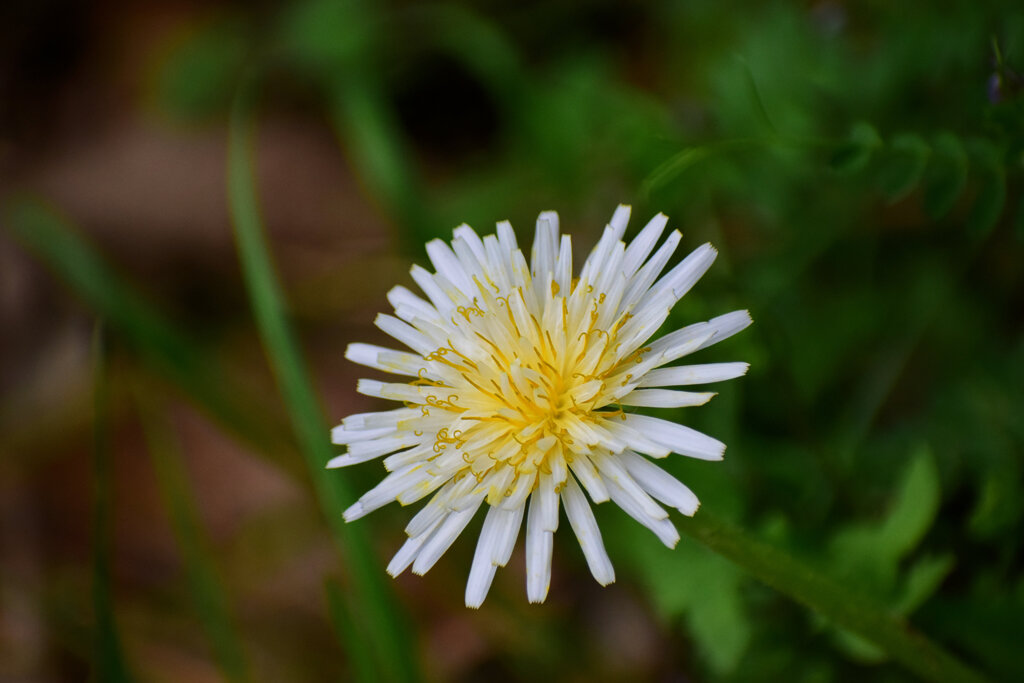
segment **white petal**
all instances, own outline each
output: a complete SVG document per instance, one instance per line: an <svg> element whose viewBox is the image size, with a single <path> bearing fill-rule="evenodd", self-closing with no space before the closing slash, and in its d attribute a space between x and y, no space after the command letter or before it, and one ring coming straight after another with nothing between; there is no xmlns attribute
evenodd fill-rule
<svg viewBox="0 0 1024 683"><path fill-rule="evenodd" d="M366 455L354 455L351 453L345 453L331 458L324 468L331 469L339 468L366 462L382 455L381 453Z"/></svg>
<svg viewBox="0 0 1024 683"><path fill-rule="evenodd" d="M432 444L428 443L425 444L421 443L421 445L407 450L398 452L390 455L384 459L383 464L386 470L390 472L421 461L425 462L429 458L434 455Z"/></svg>
<svg viewBox="0 0 1024 683"><path fill-rule="evenodd" d="M487 272L497 290L496 295L509 291L511 284L508 268L509 260L499 240L493 235L486 235L483 240L487 258Z"/></svg>
<svg viewBox="0 0 1024 683"><path fill-rule="evenodd" d="M393 436L364 441L360 441L349 444L348 450L352 458L364 461L402 449L420 444L420 438L410 433L399 433Z"/></svg>
<svg viewBox="0 0 1024 683"><path fill-rule="evenodd" d="M396 312L400 309L404 309L415 312L418 316L430 320L440 320L441 317L436 308L427 301L416 295L405 287L400 285L392 288L387 294L388 301L391 303Z"/></svg>
<svg viewBox="0 0 1024 683"><path fill-rule="evenodd" d="M662 354L664 364L691 352L689 343L696 337L705 336L710 333L711 337L704 341L698 348L704 348L725 339L750 325L752 321L748 311L743 310L729 313L715 318L706 322L693 324L664 336L651 344L652 353Z"/></svg>
<svg viewBox="0 0 1024 683"><path fill-rule="evenodd" d="M407 486L396 497L397 502L404 506L410 505L431 494L445 484L449 475L439 476L433 472L427 469L429 476L421 477Z"/></svg>
<svg viewBox="0 0 1024 683"><path fill-rule="evenodd" d="M666 227L668 219L665 214L660 213L653 218L649 222L633 240L626 249L622 266L622 271L628 276L632 276L648 257Z"/></svg>
<svg viewBox="0 0 1024 683"><path fill-rule="evenodd" d="M424 390L420 387L402 383L387 383L376 380L363 378L357 381L357 392L367 396L399 401L409 401L423 404L425 395L420 392Z"/></svg>
<svg viewBox="0 0 1024 683"><path fill-rule="evenodd" d="M472 282L470 275L466 272L458 258L447 243L439 239L434 239L427 243L426 248L427 253L437 273L442 275L471 299L476 289Z"/></svg>
<svg viewBox="0 0 1024 683"><path fill-rule="evenodd" d="M596 503L605 502L609 500L609 496L605 486L601 478L593 464L586 455L576 455L570 464L570 468L586 489L592 500Z"/></svg>
<svg viewBox="0 0 1024 683"><path fill-rule="evenodd" d="M544 531L553 532L557 531L559 519L559 498L555 490L555 480L549 473L541 473L538 485L532 495L538 499L538 523Z"/></svg>
<svg viewBox="0 0 1024 683"><path fill-rule="evenodd" d="M498 508L495 514L495 525L498 536L495 542L491 559L492 563L497 566L505 566L510 558L521 527L526 508L523 504L522 506L509 510Z"/></svg>
<svg viewBox="0 0 1024 683"><path fill-rule="evenodd" d="M385 369L378 364L377 359L379 352L384 347L362 343L353 343L348 345L345 352L345 358L355 363L376 369L383 370Z"/></svg>
<svg viewBox="0 0 1024 683"><path fill-rule="evenodd" d="M569 235L562 235L555 270L555 280L559 289L559 293L565 296L569 294L571 288L572 274L572 256L571 239Z"/></svg>
<svg viewBox="0 0 1024 683"><path fill-rule="evenodd" d="M510 487L511 493L502 500L499 506L506 509L512 509L522 507L525 503L527 498L533 490L533 486L536 479L536 472L532 473L523 473L517 476L515 481Z"/></svg>
<svg viewBox="0 0 1024 683"><path fill-rule="evenodd" d="M387 427L375 429L350 429L343 425L339 425L331 429L331 439L333 444L342 445L366 440L375 439L393 434L396 430L396 427Z"/></svg>
<svg viewBox="0 0 1024 683"><path fill-rule="evenodd" d="M558 225L558 218L557 213L549 211L541 213L537 220L535 236L531 256L531 271L534 278L543 281L549 273L553 273L559 244Z"/></svg>
<svg viewBox="0 0 1024 683"><path fill-rule="evenodd" d="M443 501L439 492L416 513L405 527L406 534L411 537L415 537L424 533L426 529L430 528L440 519L444 518L450 511ZM454 485L450 482L447 482L442 489L442 492Z"/></svg>
<svg viewBox="0 0 1024 683"><path fill-rule="evenodd" d="M619 205L614 212L609 225L613 230L616 240L621 240L625 232L631 212L631 207L628 205Z"/></svg>
<svg viewBox="0 0 1024 683"><path fill-rule="evenodd" d="M626 452L621 455L622 460L627 470L640 485L651 495L658 500L677 509L685 515L692 516L699 507L699 501L695 494L687 487L660 467L638 454Z"/></svg>
<svg viewBox="0 0 1024 683"><path fill-rule="evenodd" d="M372 489L364 494L359 500L344 512L344 519L349 522L359 518L393 501L407 489L430 479L430 475L422 464L415 464L403 469L390 473Z"/></svg>
<svg viewBox="0 0 1024 683"><path fill-rule="evenodd" d="M605 306L610 307L613 302L608 300L607 294L617 278L623 278L621 264L624 257L625 244L620 241L612 245L612 246L600 270L596 270L593 277L594 287L597 292L606 294ZM616 294L614 303L617 307L618 299L621 294ZM622 285L624 290L625 281L623 280Z"/></svg>
<svg viewBox="0 0 1024 683"><path fill-rule="evenodd" d="M443 290L434 276L421 266L415 264L410 270L410 274L416 283L436 308L442 319L447 319L455 309L456 305L449 295Z"/></svg>
<svg viewBox="0 0 1024 683"><path fill-rule="evenodd" d="M642 387L677 386L704 384L732 379L745 375L749 368L749 364L744 362L726 362L672 367L655 369L647 373L638 385Z"/></svg>
<svg viewBox="0 0 1024 683"><path fill-rule="evenodd" d="M636 508L641 511L647 517L653 519L663 519L668 517L668 513L655 502L631 477L617 456L594 456L593 459L602 475L604 481L609 487L613 484L621 491L624 496L628 496L635 504Z"/></svg>
<svg viewBox="0 0 1024 683"><path fill-rule="evenodd" d="M479 555L479 544L478 553L474 557L466 587L465 596L465 603L467 607L475 609L479 608L485 600L496 573L497 567L490 563L489 559Z"/></svg>
<svg viewBox="0 0 1024 683"><path fill-rule="evenodd" d="M467 607L478 608L483 602L488 592L496 570L496 565L492 562L497 544L502 540L503 534L502 522L506 512L494 507L489 507L478 540L466 588L465 599Z"/></svg>
<svg viewBox="0 0 1024 683"><path fill-rule="evenodd" d="M392 316L385 314L378 314L375 320L375 325L383 331L422 355L427 355L433 352L437 347L429 338L408 324Z"/></svg>
<svg viewBox="0 0 1024 683"><path fill-rule="evenodd" d="M416 574L421 575L427 572L455 541L471 520L477 511L482 501L482 496L474 505L450 514L422 548L414 561L412 570Z"/></svg>
<svg viewBox="0 0 1024 683"><path fill-rule="evenodd" d="M354 414L342 419L343 426L347 429L371 429L387 427L396 428L400 422L417 416L421 414L419 409L399 408L394 410Z"/></svg>
<svg viewBox="0 0 1024 683"><path fill-rule="evenodd" d="M617 418L604 421L604 426L618 438L629 445L630 449L658 458L666 457L672 452L671 448L667 447L651 438L640 430L633 427L627 422ZM582 479L586 487L586 482Z"/></svg>
<svg viewBox="0 0 1024 683"><path fill-rule="evenodd" d="M725 444L720 441L686 426L657 418L634 414L626 414L626 424L655 442L676 453L704 460L720 460L724 458Z"/></svg>
<svg viewBox="0 0 1024 683"><path fill-rule="evenodd" d="M496 230L498 241L508 257L518 248L514 230L508 220L496 223Z"/></svg>
<svg viewBox="0 0 1024 683"><path fill-rule="evenodd" d="M467 246L471 251L478 264L483 265L486 263L486 252L482 241L479 235L467 224L462 224L453 230L453 248L455 242ZM465 259L459 254L460 250L456 247L455 251L465 263Z"/></svg>
<svg viewBox="0 0 1024 683"><path fill-rule="evenodd" d="M608 259L618 241L615 229L609 225L585 262L579 277L581 283L594 283L604 271Z"/></svg>
<svg viewBox="0 0 1024 683"><path fill-rule="evenodd" d="M629 515L643 525L652 530L667 547L674 548L680 538L677 530L667 517L659 519L648 516L636 503L634 499L629 496L614 482L608 482L607 486L612 500Z"/></svg>
<svg viewBox="0 0 1024 683"><path fill-rule="evenodd" d="M699 406L705 404L717 394L710 392L699 392L677 391L658 389L649 389L645 390L635 390L618 400L623 405L642 407L651 407L670 408Z"/></svg>
<svg viewBox="0 0 1024 683"><path fill-rule="evenodd" d="M396 577L403 572L413 563L423 546L441 523L444 518L438 518L433 524L424 531L421 535L408 538L389 563L386 570L391 577Z"/></svg>
<svg viewBox="0 0 1024 683"><path fill-rule="evenodd" d="M683 297L711 266L717 256L717 250L709 243L705 243L692 252L681 262L651 288L652 294L663 288L670 290L675 302Z"/></svg>
<svg viewBox="0 0 1024 683"><path fill-rule="evenodd" d="M647 291L661 272L683 237L679 231L673 231L651 259L644 264L631 280L622 299L621 307L624 309L636 303Z"/></svg>
<svg viewBox="0 0 1024 683"><path fill-rule="evenodd" d="M553 533L544 529L545 520L541 510L542 506L539 496L531 496L527 521L526 552L527 595L530 603L542 603L545 599L550 585L551 567L551 559L553 547Z"/></svg>
<svg viewBox="0 0 1024 683"><path fill-rule="evenodd" d="M567 517L580 545L592 574L601 585L607 585L615 581L614 569L604 546L601 534L592 510L581 489L573 477L568 477L561 494Z"/></svg>

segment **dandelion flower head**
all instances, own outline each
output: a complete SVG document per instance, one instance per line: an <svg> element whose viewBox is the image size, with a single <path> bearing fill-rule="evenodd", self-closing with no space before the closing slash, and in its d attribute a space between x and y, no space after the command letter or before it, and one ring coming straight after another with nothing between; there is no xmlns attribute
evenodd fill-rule
<svg viewBox="0 0 1024 683"><path fill-rule="evenodd" d="M359 393L403 403L398 409L351 415L331 431L334 443L347 445L347 452L331 460L327 467L342 467L381 457L388 474L344 513L348 522L396 500L405 506L430 497L406 526L407 539L387 567L394 577L409 568L422 575L444 554L482 506L487 507L464 596L469 607L481 606L498 568L508 563L525 518L527 596L532 603L545 600L550 582L553 540L562 507L594 577L602 586L614 581L615 574L590 505L611 500L671 548L680 537L662 504L692 516L699 505L692 491L652 461L674 453L704 460L721 460L725 444L679 423L636 413L635 407L672 408L703 405L714 393L663 388L705 384L744 375L747 363L668 364L739 332L751 322L748 311L737 311L679 329L650 342L673 308L707 270L718 252L709 244L702 245L662 275L682 236L675 230L658 245L668 220L656 215L627 246L623 239L631 208L620 205L577 276L573 276L571 239L560 233L557 213L545 212L539 215L529 264L508 221L497 224L496 235L481 237L466 224L455 229L451 243L433 239L426 248L435 273L415 265L410 273L426 299L399 285L387 293L395 315L379 314L375 325L410 350L398 350L360 343L350 344L345 357L364 366L406 378L400 381L359 380Z"/></svg>

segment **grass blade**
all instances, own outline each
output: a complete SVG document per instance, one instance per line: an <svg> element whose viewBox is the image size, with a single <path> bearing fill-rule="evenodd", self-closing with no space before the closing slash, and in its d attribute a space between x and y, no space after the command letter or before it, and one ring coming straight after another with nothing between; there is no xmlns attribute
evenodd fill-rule
<svg viewBox="0 0 1024 683"><path fill-rule="evenodd" d="M790 555L745 533L702 509L696 516L680 518L682 530L714 551L730 559L757 579L816 611L835 623L869 640L883 649L894 659L925 680L955 683L978 683L987 680L919 633L876 601L837 582Z"/></svg>
<svg viewBox="0 0 1024 683"><path fill-rule="evenodd" d="M367 643L353 643L351 648L366 648L377 653L378 679L418 680L406 626L400 615L390 587L384 583L384 574L373 555L363 527L345 525L342 515L348 501L354 500L344 477L328 473L323 466L334 454L328 439L328 428L312 386L298 345L286 320L284 302L266 245L262 222L257 204L251 141L254 130L252 107L253 89L243 86L233 106L229 135L228 166L229 199L238 252L253 311L266 353L282 394L323 511L334 533L335 539L351 573L352 599L359 609L355 611L360 620L358 634Z"/></svg>
<svg viewBox="0 0 1024 683"><path fill-rule="evenodd" d="M112 580L110 561L113 545L113 526L112 493L113 486L112 459L108 429L107 369L102 324L97 321L93 339L94 397L94 447L93 540L92 556L93 570L92 594L95 624L93 663L96 681L127 681L131 680L121 649L113 608Z"/></svg>
<svg viewBox="0 0 1024 683"><path fill-rule="evenodd" d="M325 589L328 601L329 613L341 646L349 655L349 662L353 679L362 683L373 683L378 680L375 663L371 652L352 646L360 637L356 621L339 585L333 580L328 580L325 585Z"/></svg>
<svg viewBox="0 0 1024 683"><path fill-rule="evenodd" d="M240 640L232 625L227 598L211 556L210 544L198 517L186 473L181 461L182 455L174 435L162 417L162 411L139 400L143 429L162 495L170 517L177 542L181 552L193 604L209 640L215 657L226 680L237 682L250 681Z"/></svg>

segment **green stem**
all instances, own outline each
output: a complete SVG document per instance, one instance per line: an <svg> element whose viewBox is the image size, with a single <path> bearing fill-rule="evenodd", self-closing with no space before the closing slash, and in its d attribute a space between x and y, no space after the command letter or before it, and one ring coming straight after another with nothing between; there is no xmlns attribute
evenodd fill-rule
<svg viewBox="0 0 1024 683"><path fill-rule="evenodd" d="M113 607L112 581L110 561L113 546L112 481L112 459L108 429L107 368L102 323L97 322L94 331L93 342L94 394L94 433L93 568L92 597L95 617L94 654L95 679L99 681L131 681L122 653Z"/></svg>
<svg viewBox="0 0 1024 683"><path fill-rule="evenodd" d="M328 429L299 348L286 319L284 300L267 248L262 221L257 204L252 143L254 131L253 108L253 88L247 84L241 88L233 106L229 133L228 178L229 201L239 256L253 311L267 355L283 397L318 497L339 549L351 573L351 599L360 609L354 611L362 619L357 632L367 643L351 643L353 648L366 648L377 653L379 679L415 680L419 678L413 658L414 653L405 621L400 615L396 601L373 554L363 526L345 525L342 515L348 501L355 500L344 477L323 469L334 453L328 439Z"/></svg>
<svg viewBox="0 0 1024 683"><path fill-rule="evenodd" d="M347 603L341 588L336 581L329 579L325 584L325 590L328 602L329 613L341 646L349 651L350 659L350 673L353 679L362 683L374 683L378 678L372 652L351 646L357 642L360 636L356 618L353 612L351 604Z"/></svg>
<svg viewBox="0 0 1024 683"><path fill-rule="evenodd" d="M892 614L875 600L839 583L786 553L749 535L703 509L693 517L682 519L681 530L713 551L728 558L760 581L818 612L836 624L860 635L882 648L894 659L925 680L946 683L981 683L987 679L961 662L911 627L905 620Z"/></svg>

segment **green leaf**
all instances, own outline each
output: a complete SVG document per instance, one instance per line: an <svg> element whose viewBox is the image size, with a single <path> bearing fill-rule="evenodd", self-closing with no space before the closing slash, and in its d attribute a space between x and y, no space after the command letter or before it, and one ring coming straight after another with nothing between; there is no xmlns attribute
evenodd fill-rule
<svg viewBox="0 0 1024 683"><path fill-rule="evenodd" d="M889 202L895 202L905 197L917 187L923 175L932 150L921 137L915 134L905 133L893 137L878 173L878 183L883 194Z"/></svg>
<svg viewBox="0 0 1024 683"><path fill-rule="evenodd" d="M901 483L894 505L879 530L877 551L896 560L901 559L915 547L933 523L939 505L939 476L929 448L921 445L915 453Z"/></svg>
<svg viewBox="0 0 1024 683"><path fill-rule="evenodd" d="M866 122L858 122L851 130L848 141L838 146L832 153L829 160L829 164L832 169L842 174L851 174L859 171L866 167L874 152L882 146L882 140L874 127Z"/></svg>
<svg viewBox="0 0 1024 683"><path fill-rule="evenodd" d="M309 0L299 3L291 3L285 7L279 29L279 38L284 54L301 68L328 79L333 74L342 75L357 66L373 39L374 27L358 2L338 2L334 0Z"/></svg>
<svg viewBox="0 0 1024 683"><path fill-rule="evenodd" d="M1002 214L1006 199L1006 172L998 151L989 141L979 140L974 143L971 148L978 172L978 192L967 219L967 227L970 233L979 238L985 238L996 224Z"/></svg>
<svg viewBox="0 0 1024 683"><path fill-rule="evenodd" d="M688 543L692 550L676 549L679 559L678 570L665 576L666 580L689 586L685 615L688 627L715 673L723 675L733 672L743 656L751 638L751 626L741 591L744 575L732 564L696 544Z"/></svg>
<svg viewBox="0 0 1024 683"><path fill-rule="evenodd" d="M904 583L902 593L895 601L894 610L897 614L908 615L916 610L937 591L943 581L956 564L953 555L945 555L925 557L914 564L907 573Z"/></svg>
<svg viewBox="0 0 1024 683"><path fill-rule="evenodd" d="M1016 460L1008 458L1006 463L988 473L981 483L977 501L969 517L968 530L975 539L994 540L1005 534L1012 534L1014 528L1024 514L1024 500L1020 497L1021 485L1021 466Z"/></svg>
<svg viewBox="0 0 1024 683"><path fill-rule="evenodd" d="M924 205L927 215L933 219L939 219L950 211L963 191L966 184L968 172L968 156L959 137L947 132L938 135L935 141L932 162L926 177L924 197Z"/></svg>
<svg viewBox="0 0 1024 683"><path fill-rule="evenodd" d="M157 482L169 514L174 532L182 557L193 605L210 642L216 659L226 680L239 682L249 680L244 654L239 637L232 625L227 597L210 552L210 544L195 509L194 499L182 462L182 454L173 434L164 420L162 407L148 404L140 398L140 409L144 433L157 477Z"/></svg>
<svg viewBox="0 0 1024 683"><path fill-rule="evenodd" d="M627 558L631 569L646 585L656 609L667 621L683 620L710 668L720 676L732 673L740 662L751 638L751 625L740 590L745 577L735 565L689 539L683 539L675 549L670 550L653 540L626 527L633 522L618 518L621 529L612 542L624 545L622 555Z"/></svg>
<svg viewBox="0 0 1024 683"><path fill-rule="evenodd" d="M930 451L924 446L916 451L896 492L889 510L882 522L850 525L833 536L830 548L831 565L862 588L880 597L890 595L895 588L900 560L915 547L931 525L938 509L938 476Z"/></svg>
<svg viewBox="0 0 1024 683"><path fill-rule="evenodd" d="M322 409L315 393L298 343L286 318L284 297L266 244L265 231L257 203L252 139L254 132L252 83L245 83L236 96L229 129L228 164L228 185L231 214L239 257L253 312L267 356L282 394L324 514L334 534L334 539L351 572L354 613L359 620L358 629L359 641L350 643L350 648L361 648L375 654L379 679L411 681L420 679L413 657L415 652L403 617L370 546L364 526L345 524L342 514L348 503L355 500L344 475L323 469L334 454Z"/></svg>
<svg viewBox="0 0 1024 683"><path fill-rule="evenodd" d="M880 664L888 659L885 651L867 640L851 632L843 629L837 629L834 634L835 644L850 658L862 664Z"/></svg>

